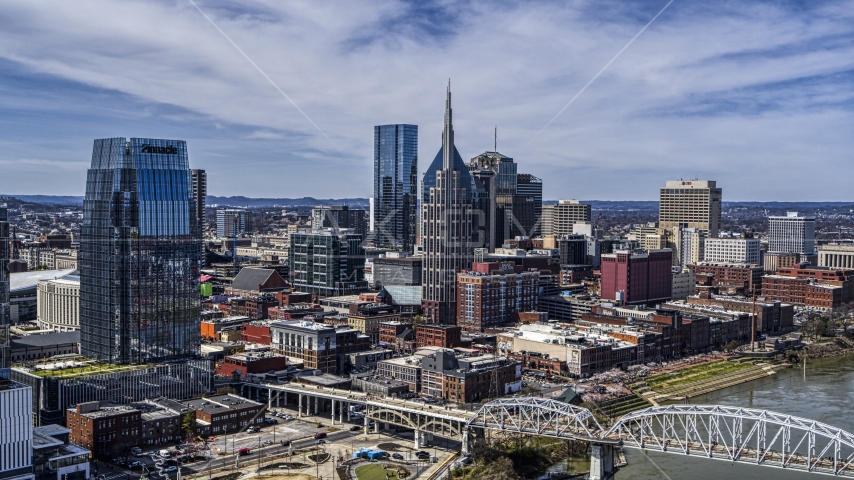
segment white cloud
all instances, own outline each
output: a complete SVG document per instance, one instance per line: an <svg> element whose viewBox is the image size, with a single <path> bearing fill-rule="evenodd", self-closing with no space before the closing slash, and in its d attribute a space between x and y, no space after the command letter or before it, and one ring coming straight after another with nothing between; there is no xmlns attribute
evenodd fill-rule
<svg viewBox="0 0 854 480"><path fill-rule="evenodd" d="M854 71L853 14L842 1L794 13L786 4L729 2L698 4L677 0L585 93L534 142L529 140L665 3L645 5L584 1L496 6L483 4L422 6L415 12L395 1L320 3L258 1L247 6L206 1L198 4L340 148L332 147L189 3L89 0L76 2L11 0L0 5L0 56L38 72L184 109L187 114L170 114L170 120L210 118L210 139L221 139L230 128L243 127L235 139L269 141L257 147L270 155L257 163L289 184L284 194L281 182L260 185L252 168L211 173L211 193L262 196L371 196L372 126L389 123L418 123L420 168L423 172L439 147L446 78L452 78L457 146L465 158L492 148L492 127L499 125L499 150L517 159L521 170L544 178L547 198L652 199L665 179L706 174L724 186L725 199L841 199L852 168L852 75L830 82L826 76ZM803 166L849 175L802 175ZM808 77L825 78L807 89L800 81ZM252 160L236 157L233 162L252 167ZM794 193L785 185L797 181L803 187Z"/></svg>

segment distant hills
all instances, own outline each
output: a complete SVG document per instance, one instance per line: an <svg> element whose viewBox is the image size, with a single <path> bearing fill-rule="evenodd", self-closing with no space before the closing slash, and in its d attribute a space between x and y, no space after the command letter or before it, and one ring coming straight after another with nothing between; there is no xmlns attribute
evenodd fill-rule
<svg viewBox="0 0 854 480"><path fill-rule="evenodd" d="M207 205L221 205L247 207L270 207L279 206L284 207L314 205L348 205L359 206L367 209L370 201L366 198L323 199L318 199L313 197L291 198L250 198L242 196L238 196L224 197L211 195L207 197Z"/></svg>
<svg viewBox="0 0 854 480"><path fill-rule="evenodd" d="M207 204L240 207L285 207L323 205L350 205L368 209L370 199L364 198L347 198L339 199L306 197L298 198L251 198L243 196L212 196L207 196ZM748 201L740 202L730 202L724 201L723 208L740 206L757 208L780 209L808 209L841 207L854 205L854 202L779 202L775 201L763 202ZM620 201L598 200L580 200L581 203L591 204L594 210L643 211L658 211L658 201ZM25 202L50 205L65 205L82 206L84 196L19 195L0 195L0 197L12 197ZM557 200L547 200L543 203L557 204Z"/></svg>
<svg viewBox="0 0 854 480"><path fill-rule="evenodd" d="M84 198L83 196L62 196L40 195L12 195L0 194L0 198L14 198L26 203L31 203L51 205L69 205L82 206Z"/></svg>

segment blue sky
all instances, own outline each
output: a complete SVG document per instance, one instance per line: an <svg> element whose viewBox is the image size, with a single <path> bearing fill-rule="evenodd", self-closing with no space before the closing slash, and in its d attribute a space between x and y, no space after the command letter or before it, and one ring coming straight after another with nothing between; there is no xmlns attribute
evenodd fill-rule
<svg viewBox="0 0 854 480"><path fill-rule="evenodd" d="M192 167L208 169L210 194L258 197L369 197L372 193L373 125L391 123L419 124L419 166L423 172L440 146L446 79L452 78L456 145L466 160L492 147L494 125L498 125L498 150L519 162L521 171L542 177L546 199L571 198L652 200L667 179L699 177L717 180L727 200L851 200L851 179L854 172L854 1L721 1L675 0L546 130L542 129L668 1L460 2L308 2L195 0L198 5L292 101L287 100L189 1L54 1L8 0L0 4L0 193L82 195L93 138L127 136L186 139Z"/></svg>

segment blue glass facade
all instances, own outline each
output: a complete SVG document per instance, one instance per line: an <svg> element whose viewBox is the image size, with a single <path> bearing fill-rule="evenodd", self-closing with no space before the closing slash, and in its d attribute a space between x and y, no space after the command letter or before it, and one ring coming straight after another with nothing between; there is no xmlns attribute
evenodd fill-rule
<svg viewBox="0 0 854 480"><path fill-rule="evenodd" d="M430 188L436 187L436 172L443 170L443 159L444 147L441 147L430 166L424 174L422 181L422 203L429 203L430 195ZM466 200L467 203L472 203L472 192L475 187L473 182L472 177L466 164L463 160L455 146L454 147L454 160L452 170L458 170L460 174L460 183L461 187L466 189L467 193Z"/></svg>
<svg viewBox="0 0 854 480"><path fill-rule="evenodd" d="M81 351L85 355L107 363L140 364L197 356L200 342L199 321L200 301L198 284L201 238L193 217L192 175L188 163L186 142L177 140L111 138L95 140L91 167L88 171L79 263L81 284L80 293Z"/></svg>
<svg viewBox="0 0 854 480"><path fill-rule="evenodd" d="M416 125L395 124L374 126L374 241L378 246L401 249L407 251L411 250L415 242L417 218L417 164L418 130Z"/></svg>

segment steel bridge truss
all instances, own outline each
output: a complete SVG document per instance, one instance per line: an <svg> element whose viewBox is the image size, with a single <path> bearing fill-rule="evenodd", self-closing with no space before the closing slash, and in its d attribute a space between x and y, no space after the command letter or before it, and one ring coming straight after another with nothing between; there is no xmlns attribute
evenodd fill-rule
<svg viewBox="0 0 854 480"><path fill-rule="evenodd" d="M445 438L463 438L466 420L438 413L396 408L367 403L366 418L379 422L391 424L400 427L416 430L420 432L433 434Z"/></svg>
<svg viewBox="0 0 854 480"><path fill-rule="evenodd" d="M554 437L568 439L602 442L600 435L603 430L589 410L553 400L541 398L519 398L499 399L484 405L466 425L471 427ZM610 443L609 439L604 439L604 443Z"/></svg>
<svg viewBox="0 0 854 480"><path fill-rule="evenodd" d="M667 452L721 459L737 462L780 467L835 475L854 476L854 435L832 426L811 420L762 410L722 406L672 405L648 408L628 414L620 419L603 437L622 441L624 446L644 449L652 448Z"/></svg>

